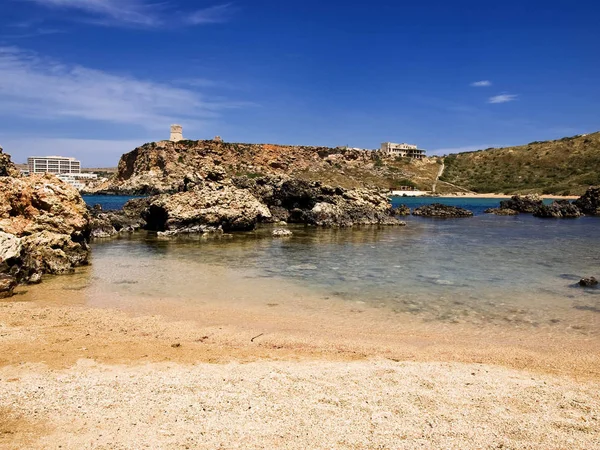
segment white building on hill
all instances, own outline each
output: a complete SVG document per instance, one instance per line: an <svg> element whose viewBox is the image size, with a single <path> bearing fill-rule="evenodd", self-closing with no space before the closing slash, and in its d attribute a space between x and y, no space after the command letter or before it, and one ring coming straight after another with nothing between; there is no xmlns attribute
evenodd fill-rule
<svg viewBox="0 0 600 450"><path fill-rule="evenodd" d="M417 145L413 145L404 143L396 143L386 142L381 144L380 150L383 155L388 156L392 156L407 157L415 159L421 159L425 157L425 150L418 149Z"/></svg>

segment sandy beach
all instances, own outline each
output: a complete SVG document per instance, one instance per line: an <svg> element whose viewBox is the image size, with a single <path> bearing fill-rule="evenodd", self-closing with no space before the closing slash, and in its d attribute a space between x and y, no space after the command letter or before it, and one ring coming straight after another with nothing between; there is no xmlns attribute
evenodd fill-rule
<svg viewBox="0 0 600 450"><path fill-rule="evenodd" d="M237 310L206 305L194 320L177 320L167 315L136 315L112 308L14 300L0 302L0 449L85 448L446 448L597 448L600 436L600 346L596 339L565 335L560 339L518 331L494 335L479 332L472 326L432 326L405 321L396 327L379 324L378 310L363 308L354 315L333 314L329 317L263 305Z"/></svg>

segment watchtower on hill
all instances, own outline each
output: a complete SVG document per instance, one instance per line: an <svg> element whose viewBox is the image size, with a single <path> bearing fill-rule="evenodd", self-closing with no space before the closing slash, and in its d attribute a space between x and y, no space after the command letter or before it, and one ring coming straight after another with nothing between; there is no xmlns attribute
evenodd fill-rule
<svg viewBox="0 0 600 450"><path fill-rule="evenodd" d="M175 142L177 142L183 140L182 130L182 126L181 125L173 124L175 125L171 125L170 132L170 141Z"/></svg>

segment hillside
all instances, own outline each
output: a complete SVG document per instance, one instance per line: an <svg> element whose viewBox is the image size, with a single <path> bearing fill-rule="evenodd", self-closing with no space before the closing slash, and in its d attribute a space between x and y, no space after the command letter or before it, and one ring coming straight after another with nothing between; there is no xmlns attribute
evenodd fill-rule
<svg viewBox="0 0 600 450"><path fill-rule="evenodd" d="M600 132L591 134L571 137L553 141L535 142L522 146L482 150L474 152L462 153L447 156L444 161L446 167L441 180L481 193L522 193L537 192L545 194L580 195L591 185L600 185Z"/></svg>
<svg viewBox="0 0 600 450"><path fill-rule="evenodd" d="M181 141L177 142L163 141L145 144L122 156L115 177L108 182L93 188L90 192L135 193L146 194L181 190L186 181L243 176L255 178L265 175L287 175L297 178L346 188L373 187L384 189L396 189L402 186L411 186L424 190L430 190L441 167L437 159L414 160L405 158L383 158L374 151L340 148L230 143L211 140L199 141Z"/></svg>

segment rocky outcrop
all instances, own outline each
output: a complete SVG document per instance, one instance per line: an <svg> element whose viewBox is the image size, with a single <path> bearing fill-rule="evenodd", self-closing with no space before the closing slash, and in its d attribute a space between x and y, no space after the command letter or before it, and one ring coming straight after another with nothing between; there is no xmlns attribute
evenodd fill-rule
<svg viewBox="0 0 600 450"><path fill-rule="evenodd" d="M5 177L9 176L16 177L20 176L20 173L16 166L12 163L10 155L3 153L2 147L0 147L0 177Z"/></svg>
<svg viewBox="0 0 600 450"><path fill-rule="evenodd" d="M74 267L88 263L89 253L88 241L90 233L89 215L85 204L76 189L50 175L17 178L8 176L0 177L0 273L7 274L20 283L27 282L39 282L42 273L59 274L71 272Z"/></svg>
<svg viewBox="0 0 600 450"><path fill-rule="evenodd" d="M281 221L327 227L348 227L356 225L405 225L394 217L394 212L385 193L375 189L346 189L339 187L331 187L318 182L314 182L286 177L264 177L253 179L246 177L236 177L232 182L237 186L249 191L270 209L272 221Z"/></svg>
<svg viewBox="0 0 600 450"><path fill-rule="evenodd" d="M600 216L600 187L590 187L583 196L573 202L573 204L579 208L581 212L587 215L591 215Z"/></svg>
<svg viewBox="0 0 600 450"><path fill-rule="evenodd" d="M272 231L272 236L275 237L289 237L293 235L292 231L282 228L277 228Z"/></svg>
<svg viewBox="0 0 600 450"><path fill-rule="evenodd" d="M536 211L536 209L543 205L543 202L540 196L536 194L530 194L523 196L518 195L512 196L510 200L505 200L500 202L500 209L511 209L520 213L532 213Z"/></svg>
<svg viewBox="0 0 600 450"><path fill-rule="evenodd" d="M103 211L99 204L89 209L91 217L91 237L95 239L107 238L115 236L122 233L132 233L146 226L146 222L142 217L142 212L148 207L150 199L146 198L134 199L128 201L121 210L113 210Z"/></svg>
<svg viewBox="0 0 600 450"><path fill-rule="evenodd" d="M403 204L400 205L392 209L392 215L397 216L407 216L411 214L411 211L409 207Z"/></svg>
<svg viewBox="0 0 600 450"><path fill-rule="evenodd" d="M441 203L433 203L433 204L421 206L413 210L412 214L416 216L430 217L443 218L452 218L469 217L473 216L473 212L463 208L440 204Z"/></svg>
<svg viewBox="0 0 600 450"><path fill-rule="evenodd" d="M354 149L282 145L230 143L215 140L183 141L176 142L165 141L149 143L137 148L121 157L116 176L89 189L89 193L135 194L151 195L189 191L202 182L217 182L237 176L259 177L264 176L284 176L309 180L320 180L328 184L353 188L370 186L385 189L410 182L426 189L433 183L438 170L436 160L430 159L407 161L398 161L394 158L383 158L378 152Z"/></svg>
<svg viewBox="0 0 600 450"><path fill-rule="evenodd" d="M579 282L579 285L583 287L591 287L596 286L599 284L598 280L594 277L584 277L586 278L582 278Z"/></svg>
<svg viewBox="0 0 600 450"><path fill-rule="evenodd" d="M577 206L571 203L567 200L558 200L560 201L555 201L550 205L541 205L534 211L533 216L543 218L577 218L583 215Z"/></svg>
<svg viewBox="0 0 600 450"><path fill-rule="evenodd" d="M253 230L257 222L270 219L271 215L268 208L262 204L247 190L237 188L233 186L215 185L208 185L198 189L169 195L165 194L149 199L148 205L141 214L146 223L146 229L160 232L169 235L185 233L196 233L242 231Z"/></svg>
<svg viewBox="0 0 600 450"><path fill-rule="evenodd" d="M489 214L493 214L501 216L508 216L517 215L520 213L517 211L512 209L506 208L489 208L484 211L484 213Z"/></svg>

